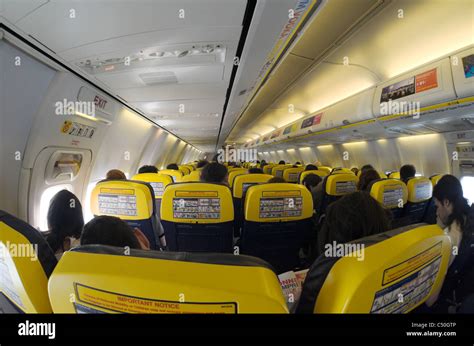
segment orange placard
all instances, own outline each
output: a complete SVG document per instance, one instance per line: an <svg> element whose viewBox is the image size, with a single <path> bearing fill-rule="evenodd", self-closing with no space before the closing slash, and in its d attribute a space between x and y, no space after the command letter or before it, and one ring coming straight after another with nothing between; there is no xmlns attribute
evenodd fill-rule
<svg viewBox="0 0 474 346"><path fill-rule="evenodd" d="M435 68L433 69L428 71L421 74L417 75L415 80L417 81L415 83L416 87L416 93L428 90L434 88L438 87L437 76L437 69Z"/></svg>

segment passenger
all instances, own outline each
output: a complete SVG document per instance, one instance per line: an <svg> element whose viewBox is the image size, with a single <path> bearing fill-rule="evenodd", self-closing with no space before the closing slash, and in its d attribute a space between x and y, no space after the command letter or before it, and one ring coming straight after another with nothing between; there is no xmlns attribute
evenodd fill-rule
<svg viewBox="0 0 474 346"><path fill-rule="evenodd" d="M279 177L275 177L271 178L269 181L268 179L268 183L286 183L286 182L283 178Z"/></svg>
<svg viewBox="0 0 474 346"><path fill-rule="evenodd" d="M359 172L359 169L357 167L353 167L352 169L351 167L351 171L357 176Z"/></svg>
<svg viewBox="0 0 474 346"><path fill-rule="evenodd" d="M283 164L284 166L285 162L284 160L280 160L278 164L281 165Z"/></svg>
<svg viewBox="0 0 474 346"><path fill-rule="evenodd" d="M127 178L125 174L120 170L116 169L112 169L107 172L105 180L127 180Z"/></svg>
<svg viewBox="0 0 474 346"><path fill-rule="evenodd" d="M82 208L80 201L74 194L66 190L63 190L59 192L51 199L47 215L47 221L50 232L46 238L47 241L59 261L64 251L70 250L72 248L79 245L79 241L84 224Z"/></svg>
<svg viewBox="0 0 474 346"><path fill-rule="evenodd" d="M470 206L467 201L463 196L463 191L462 186L458 179L452 175L444 175L435 186L433 192L433 196L436 207L436 212L439 225L444 229L446 234L450 237L453 250L450 258L448 271L445 277L442 289L439 295L435 294L426 302L429 307L436 301L436 305L432 308L439 312L452 312L454 306L455 310L456 303L460 303L472 290L474 278L474 204Z"/></svg>
<svg viewBox="0 0 474 346"><path fill-rule="evenodd" d="M301 162L298 161L294 164L297 165L301 165Z"/></svg>
<svg viewBox="0 0 474 346"><path fill-rule="evenodd" d="M154 166L150 165L145 165L141 167L140 167L138 171L139 174L148 173L158 173L158 169Z"/></svg>
<svg viewBox="0 0 474 346"><path fill-rule="evenodd" d="M166 167L166 169L175 170L179 170L179 168L177 164L175 163L170 163L172 164L168 164Z"/></svg>
<svg viewBox="0 0 474 346"><path fill-rule="evenodd" d="M202 168L208 164L209 162L206 160L202 160L198 162L196 167L198 168L196 169Z"/></svg>
<svg viewBox="0 0 474 346"><path fill-rule="evenodd" d="M416 168L412 165L405 165L400 168L400 179L405 183L407 183L409 179L415 177L416 172Z"/></svg>
<svg viewBox="0 0 474 346"><path fill-rule="evenodd" d="M255 168L250 168L248 171L249 174L263 174L263 170L259 168L253 167Z"/></svg>
<svg viewBox="0 0 474 346"><path fill-rule="evenodd" d="M81 239L81 245L104 245L120 247L128 247L134 249L150 250L150 246L149 242L145 235L137 228L133 229L125 222L117 217L107 216L97 216L86 224L83 231Z"/></svg>
<svg viewBox="0 0 474 346"><path fill-rule="evenodd" d="M227 184L228 177L228 173L227 168L223 165L219 163L215 162L211 162L202 168L200 179L202 182L215 183Z"/></svg>
<svg viewBox="0 0 474 346"><path fill-rule="evenodd" d="M362 166L361 170L360 168L361 174L366 171L369 170L375 170L375 169L372 165L368 164L367 164L363 166Z"/></svg>
<svg viewBox="0 0 474 346"><path fill-rule="evenodd" d="M377 171L373 170L374 169L370 169L368 170L362 171L361 175L360 175L358 184L357 189L360 191L365 191L370 192L368 189L370 185L370 183L381 178Z"/></svg>
<svg viewBox="0 0 474 346"><path fill-rule="evenodd" d="M325 219L318 238L319 250L323 254L327 244L338 243L345 243L368 236L384 232L389 230L390 220L388 212L384 210L378 201L371 197L369 193L365 191L359 191L345 195L328 206Z"/></svg>
<svg viewBox="0 0 474 346"><path fill-rule="evenodd" d="M306 164L305 171L313 170L317 170L318 168L317 166L312 164L308 164L307 166Z"/></svg>
<svg viewBox="0 0 474 346"><path fill-rule="evenodd" d="M307 174L303 180L302 183L310 192L313 192L318 185L322 182L322 178L319 176L315 174Z"/></svg>

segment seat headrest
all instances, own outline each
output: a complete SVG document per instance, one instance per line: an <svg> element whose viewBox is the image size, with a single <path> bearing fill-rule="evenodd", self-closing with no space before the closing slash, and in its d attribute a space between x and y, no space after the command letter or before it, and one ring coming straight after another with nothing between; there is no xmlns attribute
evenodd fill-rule
<svg viewBox="0 0 474 346"><path fill-rule="evenodd" d="M246 174L248 173L247 169L237 169L239 170L234 170L228 173L228 182L230 187L232 188L233 184L234 181L237 176Z"/></svg>
<svg viewBox="0 0 474 346"><path fill-rule="evenodd" d="M47 290L48 279L52 272L57 262L56 257L43 236L34 228L28 224L5 212L0 211L0 294L6 296L11 303L20 311L27 313L51 313L51 307L49 301Z"/></svg>
<svg viewBox="0 0 474 346"><path fill-rule="evenodd" d="M184 176L190 173L191 169L188 167L183 165L179 165L181 166L178 166L179 170L183 175Z"/></svg>
<svg viewBox="0 0 474 346"><path fill-rule="evenodd" d="M265 183L269 180L273 178L273 176L268 174L260 174L250 174L240 175L234 178L234 183L232 189L234 198L242 198L245 193L249 187L258 184Z"/></svg>
<svg viewBox="0 0 474 346"><path fill-rule="evenodd" d="M244 213L245 220L255 222L281 222L309 219L313 214L313 202L311 194L306 187L299 185L288 183L269 183L265 184L251 186L247 191L247 196L245 200Z"/></svg>
<svg viewBox="0 0 474 346"><path fill-rule="evenodd" d="M199 182L200 180L201 169L196 170L192 171L187 175L182 177L180 181L181 182Z"/></svg>
<svg viewBox="0 0 474 346"><path fill-rule="evenodd" d="M334 168L331 172L331 174L353 174L355 173L350 170L351 169L345 168Z"/></svg>
<svg viewBox="0 0 474 346"><path fill-rule="evenodd" d="M357 190L357 177L353 173L349 174L342 173L340 174L335 174L327 176L324 181L325 185L325 194L332 196L340 196L354 192Z"/></svg>
<svg viewBox="0 0 474 346"><path fill-rule="evenodd" d="M271 168L271 173L273 176L277 176L281 174L283 174L282 173L284 169L292 167L292 165L286 164L278 164L280 165L276 165Z"/></svg>
<svg viewBox="0 0 474 346"><path fill-rule="evenodd" d="M297 168L290 167L292 168L288 168L283 171L283 179L288 182L297 182L299 174L304 171L304 167L295 167Z"/></svg>
<svg viewBox="0 0 474 346"><path fill-rule="evenodd" d="M142 181L147 183L151 185L153 189L155 199L161 199L164 191L167 185L174 183L171 177L167 175L154 173L143 173L141 174L137 174L132 177L132 180L137 181Z"/></svg>
<svg viewBox="0 0 474 346"><path fill-rule="evenodd" d="M401 181L397 179L381 179L375 181L370 184L370 195L375 199L385 208L393 209L401 207L406 204L407 200L408 193L406 185Z"/></svg>
<svg viewBox="0 0 474 346"><path fill-rule="evenodd" d="M325 166L318 166L318 170L326 172L329 175L331 173L332 169L331 167Z"/></svg>
<svg viewBox="0 0 474 346"><path fill-rule="evenodd" d="M424 303L432 293L441 288L447 269L451 250L450 238L436 225L426 225L409 230L398 229L365 238L346 244L329 244L326 248L326 252L315 261L307 275L297 312L316 313L406 313ZM346 257L340 257L343 252Z"/></svg>
<svg viewBox="0 0 474 346"><path fill-rule="evenodd" d="M183 176L183 174L182 172L178 170L169 169L159 170L159 174L163 174L171 176L173 180L173 182L180 182Z"/></svg>
<svg viewBox="0 0 474 346"><path fill-rule="evenodd" d="M422 202L428 200L432 197L433 186L429 178L423 177L415 177L408 180L407 184L408 192L408 202L415 203Z"/></svg>
<svg viewBox="0 0 474 346"><path fill-rule="evenodd" d="M400 174L400 172L393 172L389 174L388 178L393 179L401 179Z"/></svg>
<svg viewBox="0 0 474 346"><path fill-rule="evenodd" d="M54 313L79 313L83 312L124 313L287 313L288 309L277 276L267 263L255 257L239 255L208 253L160 252L131 249L125 256L123 248L95 245L79 247L65 253L50 278L49 291ZM71 301L70 296L76 297Z"/></svg>
<svg viewBox="0 0 474 346"><path fill-rule="evenodd" d="M435 185L437 185L438 181L445 175L441 174L435 174L430 177L431 182L434 188Z"/></svg>
<svg viewBox="0 0 474 346"><path fill-rule="evenodd" d="M161 206L161 220L179 223L220 223L233 221L234 216L232 195L228 186L218 184L195 182L168 185L163 195Z"/></svg>
<svg viewBox="0 0 474 346"><path fill-rule="evenodd" d="M154 213L154 194L153 189L150 184L139 181L125 180L106 180L98 183L92 191L91 198L91 210L94 215L106 215L118 217L124 220L145 220L150 218Z"/></svg>

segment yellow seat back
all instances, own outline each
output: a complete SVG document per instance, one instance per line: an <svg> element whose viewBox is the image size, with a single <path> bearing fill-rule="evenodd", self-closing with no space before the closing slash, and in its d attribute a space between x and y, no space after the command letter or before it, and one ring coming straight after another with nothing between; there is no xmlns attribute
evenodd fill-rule
<svg viewBox="0 0 474 346"><path fill-rule="evenodd" d="M180 181L181 182L199 182L200 180L201 169L197 170L195 170L191 172L187 175L182 177Z"/></svg>
<svg viewBox="0 0 474 346"><path fill-rule="evenodd" d="M353 174L355 173L350 170L351 169L345 168L334 168L331 172L331 174Z"/></svg>
<svg viewBox="0 0 474 346"><path fill-rule="evenodd" d="M346 251L341 250L339 256L337 247L345 244L333 244L333 248L328 248L325 256L316 261L308 272L297 311L302 312L327 313L404 313L409 312L426 301L432 294L440 289L448 266L451 250L450 238L436 225L427 225L408 230L398 229L358 240L352 243L346 243ZM320 273L330 271L326 277ZM340 257L343 252L346 257Z"/></svg>
<svg viewBox="0 0 474 346"><path fill-rule="evenodd" d="M244 194L245 194L249 187L257 184L269 182L267 181L274 177L268 174L247 174L243 175L239 175L235 177L233 186L232 187L232 194L234 198L242 198Z"/></svg>
<svg viewBox="0 0 474 346"><path fill-rule="evenodd" d="M234 169L228 173L228 182L230 187L232 188L235 177L239 176L240 175L247 174L248 172L248 170L246 169Z"/></svg>
<svg viewBox="0 0 474 346"><path fill-rule="evenodd" d="M189 174L191 170L189 167L183 165L179 165L181 166L178 166L179 170L182 174L184 176Z"/></svg>
<svg viewBox="0 0 474 346"><path fill-rule="evenodd" d="M331 173L332 169L331 167L325 166L318 166L318 170L326 172L329 175Z"/></svg>
<svg viewBox="0 0 474 346"><path fill-rule="evenodd" d="M166 170L161 170L160 169L159 174L163 174L171 176L173 180L173 182L180 182L183 176L183 173L180 171L179 170L165 169Z"/></svg>
<svg viewBox="0 0 474 346"><path fill-rule="evenodd" d="M276 165L272 164L268 164L264 166L263 169L264 174L270 174L270 176L272 172L272 168Z"/></svg>
<svg viewBox="0 0 474 346"><path fill-rule="evenodd" d="M164 174L150 173L143 173L141 174L137 174L131 178L136 181L142 181L148 183L152 186L154 193L155 199L161 199L166 186L174 182L170 176Z"/></svg>
<svg viewBox="0 0 474 346"><path fill-rule="evenodd" d="M300 167L302 166L295 168L288 168L283 171L283 178L286 182L290 182L294 183L298 182L298 178L300 174L300 173L304 171L304 167Z"/></svg>
<svg viewBox="0 0 474 346"><path fill-rule="evenodd" d="M400 176L400 172L393 172L389 174L388 178L393 179L401 179Z"/></svg>
<svg viewBox="0 0 474 346"><path fill-rule="evenodd" d="M281 177L281 179L283 175L283 171L287 168L289 168L293 166L288 164L284 164L282 165L277 165L273 167L272 166L271 174L276 177Z"/></svg>
<svg viewBox="0 0 474 346"><path fill-rule="evenodd" d="M7 213L0 210L0 309L6 313L14 313L18 312L29 313L52 313L48 296L47 285L49 277L57 262L54 254L43 236L38 231L28 224Z"/></svg>
<svg viewBox="0 0 474 346"><path fill-rule="evenodd" d="M415 177L408 180L407 184L408 194L408 202L413 203L418 203L423 202L429 200L432 196L433 186L429 178L423 177Z"/></svg>
<svg viewBox="0 0 474 346"><path fill-rule="evenodd" d="M325 184L325 193L330 196L342 196L356 191L357 187L357 177L353 173L349 174L345 173L339 174L332 174L326 177Z"/></svg>
<svg viewBox="0 0 474 346"><path fill-rule="evenodd" d="M444 175L442 174L437 174L432 176L431 175L430 180L433 186L433 188Z"/></svg>
<svg viewBox="0 0 474 346"><path fill-rule="evenodd" d="M406 185L400 180L396 179L384 179L373 182L371 186L370 191L371 196L375 199L385 208L392 209L397 208L401 208L405 205L407 201L408 193Z"/></svg>
<svg viewBox="0 0 474 346"><path fill-rule="evenodd" d="M96 245L87 245L67 252L60 261L49 280L49 295L54 313L151 313L167 314L200 313L206 314L215 313L288 313L286 303L277 277L268 264L258 258L225 254L209 254L132 250L125 255L122 248Z"/></svg>

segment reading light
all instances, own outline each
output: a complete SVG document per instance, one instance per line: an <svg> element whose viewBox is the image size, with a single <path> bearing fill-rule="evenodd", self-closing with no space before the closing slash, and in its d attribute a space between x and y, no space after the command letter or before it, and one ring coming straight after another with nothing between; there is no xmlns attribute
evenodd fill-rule
<svg viewBox="0 0 474 346"><path fill-rule="evenodd" d="M107 125L111 125L112 122L108 120L102 118L96 117L91 116L80 112L75 112L75 115L97 122L99 122L103 123Z"/></svg>

